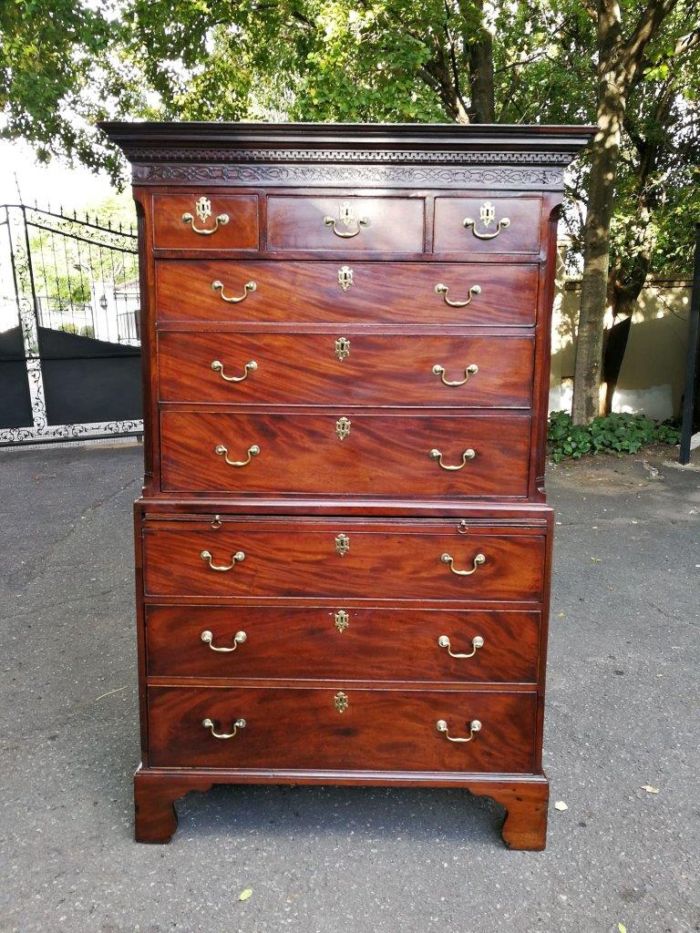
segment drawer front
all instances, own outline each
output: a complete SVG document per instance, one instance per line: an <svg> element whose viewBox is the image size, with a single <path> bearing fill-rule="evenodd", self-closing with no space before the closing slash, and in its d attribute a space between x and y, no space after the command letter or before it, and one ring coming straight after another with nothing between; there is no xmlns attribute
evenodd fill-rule
<svg viewBox="0 0 700 933"><path fill-rule="evenodd" d="M264 522L227 521L216 530L208 522L176 521L148 522L144 532L144 583L146 596L330 598L472 600L538 600L542 593L545 553L545 534L472 533L459 535L453 523L430 526L433 530L398 523L380 526L368 523L318 524L312 521Z"/></svg>
<svg viewBox="0 0 700 933"><path fill-rule="evenodd" d="M541 203L540 198L507 198L439 197L435 200L434 238L434 252L461 254L468 256L497 253L513 253L536 254L540 248Z"/></svg>
<svg viewBox="0 0 700 933"><path fill-rule="evenodd" d="M228 195L198 191L193 193L153 195L153 239L155 248L190 250L221 250L228 249L259 250L258 197L254 195Z"/></svg>
<svg viewBox="0 0 700 933"><path fill-rule="evenodd" d="M228 768L327 769L407 771L526 772L533 770L535 726L537 701L535 693L491 693L468 691L425 691L364 690L336 686L324 688L150 688L148 692L149 762L152 766L180 766ZM239 720L246 722L228 739L215 738L211 731L230 736ZM447 736L464 738L474 736L466 743L451 742ZM437 722L445 722L448 732L438 731ZM479 732L470 728L475 720L481 724Z"/></svg>
<svg viewBox="0 0 700 933"><path fill-rule="evenodd" d="M530 423L528 414L456 415L372 415L362 412L341 413L246 414L166 410L161 413L161 487L168 491L205 491L242 494L334 494L388 496L527 496Z"/></svg>
<svg viewBox="0 0 700 933"><path fill-rule="evenodd" d="M329 251L347 255L370 251L379 253L394 252L422 253L424 249L424 202L423 198L379 197L335 197L269 196L267 200L267 249L273 251L280 250Z"/></svg>
<svg viewBox="0 0 700 933"><path fill-rule="evenodd" d="M524 408L530 407L535 338L504 336L440 336L351 333L332 334L160 332L158 357L160 400L175 402L209 402L233 404L300 405L330 405L342 400L344 405Z"/></svg>
<svg viewBox="0 0 700 933"><path fill-rule="evenodd" d="M238 261L163 261L155 262L158 322L287 324L340 323L515 326L535 324L538 274L536 265L516 265L433 263L374 263Z"/></svg>
<svg viewBox="0 0 700 933"><path fill-rule="evenodd" d="M395 680L536 683L540 613L490 610L421 610L376 608L310 607L306 608L243 606L228 607L176 606L151 606L145 609L149 675L234 678L327 679Z"/></svg>

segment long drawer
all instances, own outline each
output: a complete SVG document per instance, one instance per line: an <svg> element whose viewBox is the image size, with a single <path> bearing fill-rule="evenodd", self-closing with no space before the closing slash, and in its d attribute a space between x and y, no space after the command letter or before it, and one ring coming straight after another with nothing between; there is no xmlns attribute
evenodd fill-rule
<svg viewBox="0 0 700 933"><path fill-rule="evenodd" d="M156 262L156 315L159 322L240 322L270 324L362 322L374 324L417 325L534 325L536 318L538 267L534 264L352 262L348 265L337 262L295 261L162 260Z"/></svg>
<svg viewBox="0 0 700 933"><path fill-rule="evenodd" d="M368 690L336 685L326 688L199 688L151 687L148 692L149 761L152 766L174 767L251 768L417 771L509 772L520 773L534 770L537 697L534 692L504 693L451 691ZM470 738L470 742L452 742L450 738Z"/></svg>
<svg viewBox="0 0 700 933"><path fill-rule="evenodd" d="M536 611L410 609L266 606L153 606L146 607L147 667L149 675L228 678L389 680L536 683L539 647L540 612Z"/></svg>
<svg viewBox="0 0 700 933"><path fill-rule="evenodd" d="M464 535L455 530L455 523L345 522L226 520L221 527L213 527L209 521L147 520L144 532L144 587L146 596L359 598L386 600L428 598L438 600L540 600L544 581L545 533L523 533L523 529L503 529L490 533L475 529Z"/></svg>
<svg viewBox="0 0 700 933"><path fill-rule="evenodd" d="M224 413L201 409L185 411L166 410L161 413L161 480L164 491L266 494L334 494L388 496L431 496L526 497L528 483L530 423L529 413L479 415L443 414L371 414L353 411L276 413Z"/></svg>
<svg viewBox="0 0 700 933"><path fill-rule="evenodd" d="M159 398L164 401L280 405L284 404L329 405L342 400L344 405L527 408L531 405L534 340L533 336L450 336L350 333L343 334L194 332L166 331L158 335Z"/></svg>

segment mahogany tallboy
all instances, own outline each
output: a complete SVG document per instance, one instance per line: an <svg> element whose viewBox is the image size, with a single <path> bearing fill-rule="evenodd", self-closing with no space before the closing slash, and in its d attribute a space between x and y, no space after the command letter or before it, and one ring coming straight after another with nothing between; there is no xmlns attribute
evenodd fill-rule
<svg viewBox="0 0 700 933"><path fill-rule="evenodd" d="M589 127L145 123L102 126L131 162L139 218L145 403L145 486L135 508L142 763L135 776L136 839L166 843L176 829L175 799L216 784L265 783L458 787L494 798L507 809L502 838L514 849L541 849L545 846L548 787L541 760L552 521L543 486L557 220L564 168L592 136Z"/></svg>

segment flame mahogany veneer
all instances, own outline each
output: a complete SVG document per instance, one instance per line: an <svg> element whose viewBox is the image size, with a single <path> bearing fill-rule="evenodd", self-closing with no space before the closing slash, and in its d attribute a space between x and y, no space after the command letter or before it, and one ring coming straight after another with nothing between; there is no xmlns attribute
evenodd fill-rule
<svg viewBox="0 0 700 933"><path fill-rule="evenodd" d="M592 136L588 127L157 124L103 124L131 161L139 217L145 412L145 483L135 511L142 762L135 776L136 839L166 843L176 830L175 800L217 784L269 783L457 787L492 797L506 808L502 837L511 848L543 849L546 837L548 782L542 770L542 727L553 520L543 489L556 224L565 167Z"/></svg>

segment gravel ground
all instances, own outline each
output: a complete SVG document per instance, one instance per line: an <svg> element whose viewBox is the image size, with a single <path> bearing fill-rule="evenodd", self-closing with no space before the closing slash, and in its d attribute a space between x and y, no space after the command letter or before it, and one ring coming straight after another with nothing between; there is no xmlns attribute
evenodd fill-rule
<svg viewBox="0 0 700 933"><path fill-rule="evenodd" d="M693 639L700 601L700 471L665 464L668 451L549 468L549 499L558 510L544 763L553 787L548 847L544 853L510 852L502 846L498 832L503 811L491 801L451 790L224 787L179 802L180 827L170 846L142 846L132 842L131 778L138 756L130 506L140 489L141 448L96 446L0 452L0 666L0 783L2 800L0 931L251 933L288 930L304 933L486 933L506 929L515 933L616 932L621 922L629 933L678 933L700 929L697 877L697 747L697 641Z"/></svg>

